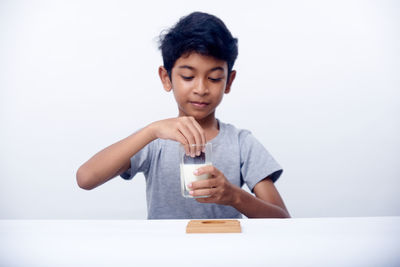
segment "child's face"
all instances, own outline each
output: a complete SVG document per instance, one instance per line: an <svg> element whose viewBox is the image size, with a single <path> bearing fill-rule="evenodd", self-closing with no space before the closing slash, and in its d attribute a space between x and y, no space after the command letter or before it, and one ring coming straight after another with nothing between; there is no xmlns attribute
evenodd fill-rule
<svg viewBox="0 0 400 267"><path fill-rule="evenodd" d="M176 61L171 73L171 82L168 77L167 84L162 76L164 87L167 91L173 90L174 95L179 108L179 116L192 116L197 120L203 120L209 118L213 119L215 115L215 110L222 100L224 93L229 93L231 85L235 76L235 71L232 71L228 81L228 70L226 62L209 56L205 56L197 53L192 53L188 55L182 56Z"/></svg>

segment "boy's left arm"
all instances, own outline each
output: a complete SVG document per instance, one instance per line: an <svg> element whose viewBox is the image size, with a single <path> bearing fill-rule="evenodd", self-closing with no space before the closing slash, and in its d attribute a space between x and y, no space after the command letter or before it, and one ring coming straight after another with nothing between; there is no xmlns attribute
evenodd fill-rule
<svg viewBox="0 0 400 267"><path fill-rule="evenodd" d="M253 190L255 194L255 196L249 193L237 186L229 182L226 178L223 173L213 166L208 166L197 169L199 170L194 174L199 175L207 173L210 175L210 179L193 182L192 184L188 185L193 196L210 196L203 198L196 198L197 201L203 203L213 203L225 205L230 205L249 218L289 218L290 216L280 195L271 179L267 177L256 184Z"/></svg>

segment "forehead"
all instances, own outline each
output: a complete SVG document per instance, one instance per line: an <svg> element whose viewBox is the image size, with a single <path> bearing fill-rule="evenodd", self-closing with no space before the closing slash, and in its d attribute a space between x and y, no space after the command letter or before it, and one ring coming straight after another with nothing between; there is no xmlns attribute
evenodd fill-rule
<svg viewBox="0 0 400 267"><path fill-rule="evenodd" d="M205 71L205 72L213 70L220 70L227 71L227 62L223 60L210 56L202 55L198 53L192 52L194 53L185 54L178 58L175 63L173 68L178 69L183 69L181 68L189 69L197 71Z"/></svg>

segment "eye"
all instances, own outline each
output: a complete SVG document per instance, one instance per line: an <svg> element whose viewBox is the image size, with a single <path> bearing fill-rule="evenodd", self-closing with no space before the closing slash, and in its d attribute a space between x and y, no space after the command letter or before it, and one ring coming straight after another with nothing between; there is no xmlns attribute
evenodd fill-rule
<svg viewBox="0 0 400 267"><path fill-rule="evenodd" d="M195 77L191 76L185 76L181 75L182 78L186 81L190 81Z"/></svg>
<svg viewBox="0 0 400 267"><path fill-rule="evenodd" d="M213 82L216 83L221 81L223 79L221 78L213 78L209 77L208 79Z"/></svg>

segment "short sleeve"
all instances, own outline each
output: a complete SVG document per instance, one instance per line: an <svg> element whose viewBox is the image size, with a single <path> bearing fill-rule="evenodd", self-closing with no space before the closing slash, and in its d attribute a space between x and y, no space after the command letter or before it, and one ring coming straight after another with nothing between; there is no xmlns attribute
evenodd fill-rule
<svg viewBox="0 0 400 267"><path fill-rule="evenodd" d="M248 131L242 131L239 136L240 148L241 175L243 180L247 185L252 192L256 184L267 177L268 177L274 182L279 178L283 171L280 165L257 139Z"/></svg>
<svg viewBox="0 0 400 267"><path fill-rule="evenodd" d="M154 141L148 144L133 156L130 160L131 165L129 169L120 175L123 179L129 180L133 178L138 172L144 172L144 173L148 172L150 166L153 143Z"/></svg>

